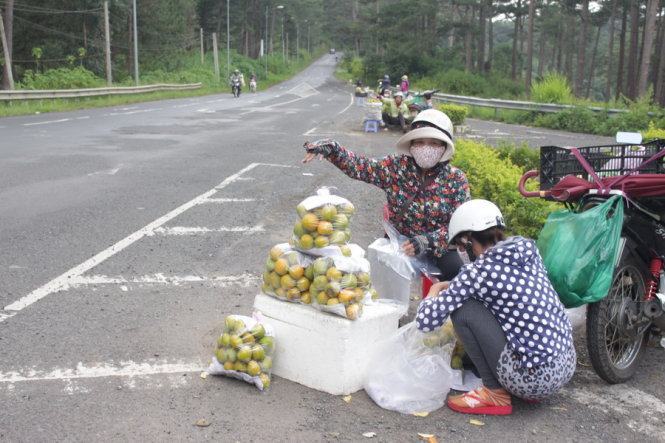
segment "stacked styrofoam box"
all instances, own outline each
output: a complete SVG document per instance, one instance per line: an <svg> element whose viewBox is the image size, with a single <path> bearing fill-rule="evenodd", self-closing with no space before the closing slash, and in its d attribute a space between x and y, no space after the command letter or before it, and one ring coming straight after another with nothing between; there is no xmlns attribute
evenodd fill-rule
<svg viewBox="0 0 665 443"><path fill-rule="evenodd" d="M255 299L254 307L275 330L276 346L273 374L309 387L335 395L348 394L362 389L369 357L377 342L393 334L397 330L402 311L393 305L378 303L369 304L364 307L363 314L355 321L322 312L305 305L284 302L260 293Z"/></svg>

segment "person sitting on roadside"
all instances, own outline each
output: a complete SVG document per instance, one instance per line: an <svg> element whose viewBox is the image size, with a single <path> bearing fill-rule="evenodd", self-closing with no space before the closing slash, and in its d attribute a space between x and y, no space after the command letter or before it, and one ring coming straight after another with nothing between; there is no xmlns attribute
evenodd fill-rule
<svg viewBox="0 0 665 443"><path fill-rule="evenodd" d="M368 95L367 90L363 87L363 83L360 79L356 82L355 95L357 97L367 97Z"/></svg>
<svg viewBox="0 0 665 443"><path fill-rule="evenodd" d="M445 241L449 220L454 210L470 198L468 182L465 173L449 164L455 150L452 134L453 125L447 115L437 110L428 110L419 114L412 124L412 130L397 140L397 153L377 159L358 154L344 148L335 141L328 139L304 144L306 153L302 163L307 163L318 156L326 159L351 178L377 186L385 192L387 200L387 219L400 233L410 239L400 246L408 256L425 255L441 270L443 279L450 279L456 275L463 263L457 251L449 250Z"/></svg>
<svg viewBox="0 0 665 443"><path fill-rule="evenodd" d="M534 241L521 237L504 238L505 223L501 212L496 205L486 200L469 200L457 208L451 218L448 231L448 242L469 255L471 263L463 267L451 282L434 283L427 298L420 303L416 317L417 328L426 333L441 327L449 316L466 352L482 378L483 386L465 394L448 396L447 405L457 412L474 414L507 415L512 412L511 395L529 401L538 401L556 393L571 379L576 367L576 356L572 334L572 327L564 308L549 279Z"/></svg>
<svg viewBox="0 0 665 443"><path fill-rule="evenodd" d="M393 98L379 97L383 103L382 114L382 120L386 126L399 126L403 132L407 132L408 130L407 122L410 117L410 111L404 99L402 92L395 93Z"/></svg>

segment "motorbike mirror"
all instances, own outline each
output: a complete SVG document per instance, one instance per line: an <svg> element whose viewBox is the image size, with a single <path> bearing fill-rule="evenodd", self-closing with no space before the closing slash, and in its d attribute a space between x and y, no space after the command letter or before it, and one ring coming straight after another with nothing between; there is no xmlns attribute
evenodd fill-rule
<svg viewBox="0 0 665 443"><path fill-rule="evenodd" d="M642 134L635 132L617 132L616 137L616 142L622 144L638 145L642 143Z"/></svg>

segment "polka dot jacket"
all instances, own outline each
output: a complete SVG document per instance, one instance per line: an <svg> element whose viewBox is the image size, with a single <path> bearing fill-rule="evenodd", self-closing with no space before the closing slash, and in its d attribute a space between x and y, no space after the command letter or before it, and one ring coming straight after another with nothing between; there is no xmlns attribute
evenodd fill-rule
<svg viewBox="0 0 665 443"><path fill-rule="evenodd" d="M424 173L416 164L412 156L402 155L391 155L376 159L357 154L342 147L336 147L325 158L351 178L363 181L381 188L386 194L390 223L403 235L410 237L424 235L427 240L429 250L436 257L441 257L447 253L446 236L450 218L455 209L470 198L469 184L463 172L447 163L440 163L428 171L428 184L424 186L425 178Z"/></svg>
<svg viewBox="0 0 665 443"><path fill-rule="evenodd" d="M419 307L416 319L418 329L427 332L435 329L444 324L449 315L470 298L480 301L492 312L505 333L509 346L520 358L522 367L529 368L552 362L554 358L570 349L573 345L571 325L564 308L550 282L534 241L520 237L511 237L489 249L472 263L463 267L448 288L435 297L424 300Z"/></svg>

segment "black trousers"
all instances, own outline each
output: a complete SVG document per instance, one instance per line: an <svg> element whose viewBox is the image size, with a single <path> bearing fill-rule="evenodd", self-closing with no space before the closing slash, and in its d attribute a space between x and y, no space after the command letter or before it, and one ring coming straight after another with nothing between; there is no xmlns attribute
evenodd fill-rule
<svg viewBox="0 0 665 443"><path fill-rule="evenodd" d="M497 378L499 359L507 342L504 332L493 314L481 303L474 299L469 299L459 308L452 313L451 318L455 330L464 347L467 354L476 368L486 388L494 389L502 387Z"/></svg>
<svg viewBox="0 0 665 443"><path fill-rule="evenodd" d="M404 116L400 113L397 117L393 117L388 114L384 112L383 114L382 112L382 118L386 125L399 126L404 130L407 128L406 122Z"/></svg>

